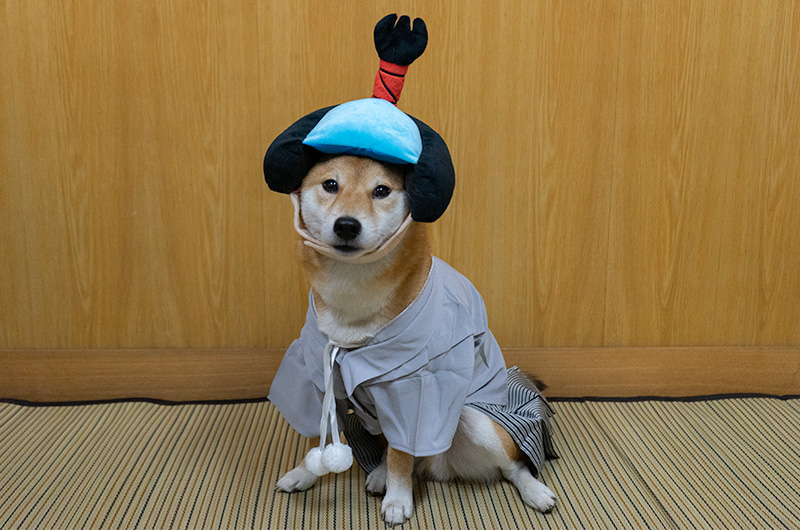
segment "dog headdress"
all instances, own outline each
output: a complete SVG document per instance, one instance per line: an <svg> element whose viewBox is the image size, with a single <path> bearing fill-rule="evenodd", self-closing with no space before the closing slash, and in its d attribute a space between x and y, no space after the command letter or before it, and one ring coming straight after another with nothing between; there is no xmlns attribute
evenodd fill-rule
<svg viewBox="0 0 800 530"><path fill-rule="evenodd" d="M396 108L409 65L424 52L429 37L423 19L415 18L412 30L409 17L392 14L381 19L375 26L374 39L380 62L374 85L372 98L356 100L317 110L296 121L273 141L266 152L263 167L266 182L273 191L289 194L299 189L308 171L325 154L347 154L369 157L380 161L406 166L405 191L409 199L411 219L421 222L433 222L443 214L451 199L455 183L455 173L448 149L442 137L423 122Z"/></svg>
<svg viewBox="0 0 800 530"><path fill-rule="evenodd" d="M384 254L408 227L412 219L421 222L433 222L443 214L451 199L455 183L454 168L445 142L435 131L421 121L399 110L396 105L402 90L409 65L425 51L428 39L427 29L422 19L415 19L412 29L409 17L392 14L381 19L375 26L374 39L380 62L373 88L372 98L356 100L317 110L298 120L276 138L267 149L263 165L266 182L273 191L291 194L295 207L295 227L308 245L327 255L331 252L300 226L298 197L294 192L299 189L306 174L324 154L365 156L384 162L406 166L404 188L410 203L410 214L392 238L380 247L370 250L355 260L373 260ZM305 459L307 469L317 475L344 471L352 465L353 459L351 449L340 442L333 383L333 371L340 345L329 342L324 351L324 382L325 386L320 425L320 446L310 450ZM329 424L333 443L326 446Z"/></svg>

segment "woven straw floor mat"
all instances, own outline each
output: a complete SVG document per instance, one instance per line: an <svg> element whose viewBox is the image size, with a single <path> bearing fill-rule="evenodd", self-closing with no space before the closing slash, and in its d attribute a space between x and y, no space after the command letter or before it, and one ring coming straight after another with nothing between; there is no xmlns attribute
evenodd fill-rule
<svg viewBox="0 0 800 530"><path fill-rule="evenodd" d="M0 402L0 528L85 529L181 529L386 528L380 516L380 498L365 495L365 474L359 469L324 478L308 492L289 495L273 491L278 477L303 459L306 441L289 428L269 402L164 405L139 400L87 405L39 406ZM514 488L506 483L491 484L414 482L415 512L406 529L564 528L800 528L800 400L757 397L689 401L554 401L554 442L562 458L547 462L541 479L558 495L557 509L545 516L524 505Z"/></svg>

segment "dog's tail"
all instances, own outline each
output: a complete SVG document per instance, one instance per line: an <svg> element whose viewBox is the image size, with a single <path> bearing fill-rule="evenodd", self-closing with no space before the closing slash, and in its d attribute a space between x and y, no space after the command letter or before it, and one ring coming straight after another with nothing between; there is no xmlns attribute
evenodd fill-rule
<svg viewBox="0 0 800 530"><path fill-rule="evenodd" d="M540 392L543 392L548 386L540 379L535 375L531 373L527 372L523 372L523 375L529 379Z"/></svg>

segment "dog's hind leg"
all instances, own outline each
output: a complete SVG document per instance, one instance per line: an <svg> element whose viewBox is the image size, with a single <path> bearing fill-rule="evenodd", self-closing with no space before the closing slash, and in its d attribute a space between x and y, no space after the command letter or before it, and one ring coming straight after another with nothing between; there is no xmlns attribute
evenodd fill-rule
<svg viewBox="0 0 800 530"><path fill-rule="evenodd" d="M522 460L522 453L506 430L482 412L470 407L464 407L452 445L444 454L423 458L419 470L422 474L434 479L446 481L460 478L468 480L487 481L496 480L502 476L516 487L525 503L542 512L548 512L554 507L556 500L555 496L549 488L535 478Z"/></svg>
<svg viewBox="0 0 800 530"><path fill-rule="evenodd" d="M535 478L525 464L519 460L511 460L501 471L504 477L516 486L522 498L525 503L542 512L546 513L551 511L554 507L556 503L556 498L554 493L546 486Z"/></svg>
<svg viewBox="0 0 800 530"><path fill-rule="evenodd" d="M525 503L542 512L546 513L552 510L556 502L556 496L548 487L534 477L527 466L522 460L522 454L518 447L506 430L498 424L487 417L492 424L494 432L502 447L502 453L506 457L499 462L502 475L516 487Z"/></svg>

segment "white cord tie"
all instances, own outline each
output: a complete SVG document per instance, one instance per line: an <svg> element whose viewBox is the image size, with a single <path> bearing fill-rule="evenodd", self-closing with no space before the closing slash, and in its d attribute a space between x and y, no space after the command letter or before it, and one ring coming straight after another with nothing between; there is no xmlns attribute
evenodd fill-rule
<svg viewBox="0 0 800 530"><path fill-rule="evenodd" d="M333 387L333 373L336 357L341 348L330 340L325 347L324 354L324 376L325 390L322 407L322 415L320 423L320 446L310 449L305 458L305 466L313 475L322 476L330 472L339 473L352 467L353 459L351 448L340 441L335 399ZM328 428L330 422L332 443L327 445Z"/></svg>

